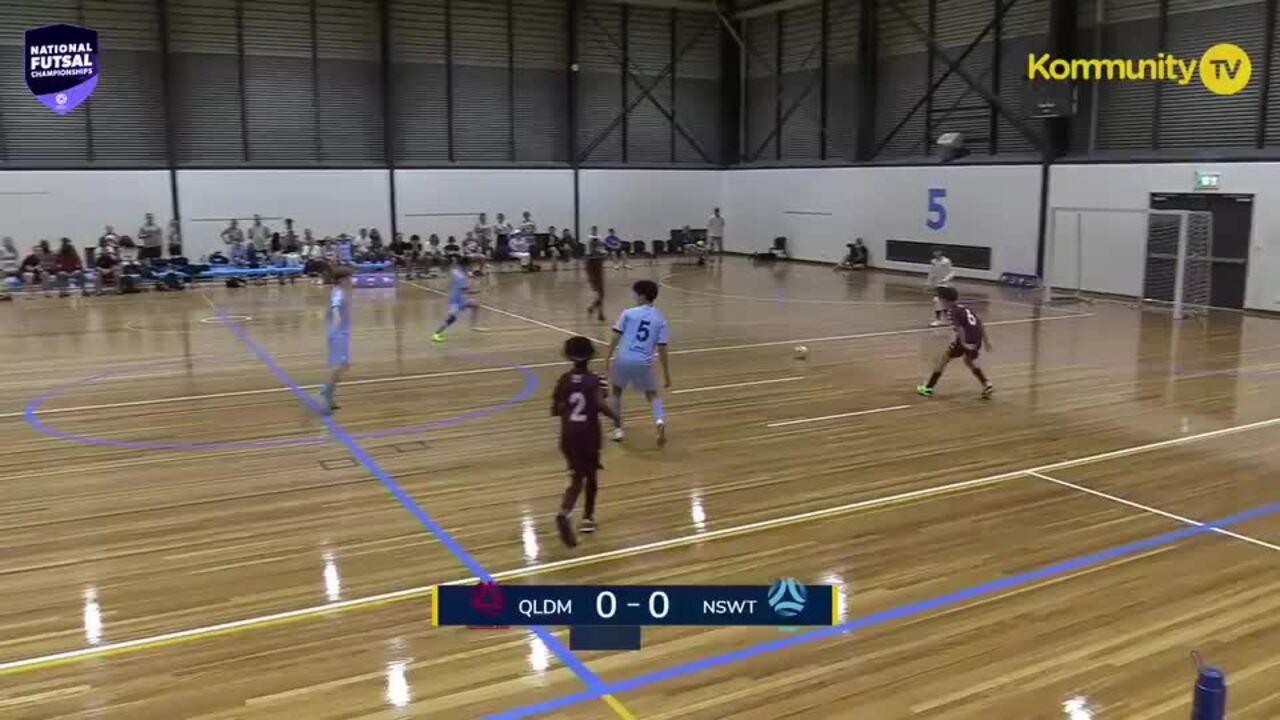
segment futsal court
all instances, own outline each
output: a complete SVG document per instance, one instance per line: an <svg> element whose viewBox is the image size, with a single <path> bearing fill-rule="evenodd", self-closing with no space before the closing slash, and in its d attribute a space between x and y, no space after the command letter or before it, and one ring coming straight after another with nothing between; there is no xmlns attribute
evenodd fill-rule
<svg viewBox="0 0 1280 720"><path fill-rule="evenodd" d="M975 283L958 286L980 312L995 348L984 358L997 395L984 402L975 379L954 362L931 399L913 393L951 331L929 329L932 307L919 278L874 272L846 277L823 266L730 259L709 268L656 265L607 274L610 319L628 304L634 279L661 278L658 306L670 320L673 386L667 394L669 445L656 448L648 407L634 392L624 396L628 440L605 448L596 532L571 551L559 543L552 520L566 481L548 401L568 334L608 340L609 326L587 319L588 289L579 271L492 275L481 295L483 333L458 323L442 346L428 342L445 309L439 279L355 292L352 370L329 423L301 401L325 377L324 286L308 285L13 303L0 309L7 363L0 391L5 473L0 490L0 716L7 718L761 718L1113 718L1127 720L1188 717L1194 652L1230 674L1232 720L1280 718L1280 494L1274 489L1280 462L1280 321L1228 311L1174 323L1166 310L1109 302L1047 307L1029 292ZM510 584L766 584L781 576L840 586L840 625L833 628L646 628L640 652L569 654L566 630L431 628L429 586L489 576Z"/></svg>

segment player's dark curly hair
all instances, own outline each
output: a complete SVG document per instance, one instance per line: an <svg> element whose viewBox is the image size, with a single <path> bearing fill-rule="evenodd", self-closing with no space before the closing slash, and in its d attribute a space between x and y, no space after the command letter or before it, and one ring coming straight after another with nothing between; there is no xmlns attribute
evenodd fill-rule
<svg viewBox="0 0 1280 720"><path fill-rule="evenodd" d="M591 340L582 336L574 336L565 341L563 350L564 356L568 359L576 363L585 363L591 360L595 354L595 346Z"/></svg>
<svg viewBox="0 0 1280 720"><path fill-rule="evenodd" d="M635 294L644 298L649 302L653 302L658 296L658 286L654 281L648 280L639 280L633 286L633 290Z"/></svg>
<svg viewBox="0 0 1280 720"><path fill-rule="evenodd" d="M956 302L958 299L958 292L953 288L944 286L937 288L936 293L937 297L942 300L952 302Z"/></svg>

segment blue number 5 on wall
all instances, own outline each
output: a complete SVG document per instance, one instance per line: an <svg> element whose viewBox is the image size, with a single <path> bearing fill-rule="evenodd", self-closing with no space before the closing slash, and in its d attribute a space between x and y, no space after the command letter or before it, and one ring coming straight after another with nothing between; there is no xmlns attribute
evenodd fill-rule
<svg viewBox="0 0 1280 720"><path fill-rule="evenodd" d="M926 222L927 227L932 230L940 230L946 225L947 217L947 212L942 202L946 197L946 190L941 188L928 189L928 216Z"/></svg>

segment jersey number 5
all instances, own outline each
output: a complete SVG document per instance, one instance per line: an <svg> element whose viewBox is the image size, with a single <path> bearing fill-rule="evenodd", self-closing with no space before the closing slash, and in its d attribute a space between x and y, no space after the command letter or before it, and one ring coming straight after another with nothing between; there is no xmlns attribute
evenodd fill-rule
<svg viewBox="0 0 1280 720"><path fill-rule="evenodd" d="M650 336L650 320L642 320L637 327L636 332L636 339L641 342L644 342L648 340Z"/></svg>
<svg viewBox="0 0 1280 720"><path fill-rule="evenodd" d="M574 391L569 398L569 402L571 406L569 420L572 422L586 422L588 418L585 412L587 402L584 394L580 391Z"/></svg>

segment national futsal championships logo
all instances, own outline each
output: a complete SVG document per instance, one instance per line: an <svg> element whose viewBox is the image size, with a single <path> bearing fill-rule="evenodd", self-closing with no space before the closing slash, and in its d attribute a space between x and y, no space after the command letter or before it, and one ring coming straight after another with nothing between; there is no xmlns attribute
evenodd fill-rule
<svg viewBox="0 0 1280 720"><path fill-rule="evenodd" d="M57 24L26 30L24 52L24 75L27 86L37 100L60 116L69 113L90 97L97 87L99 78L98 47L98 33L90 29L70 24Z"/></svg>
<svg viewBox="0 0 1280 720"><path fill-rule="evenodd" d="M773 611L781 617L786 618L794 617L803 612L807 598L807 592L804 585L793 578L787 578L776 581L771 587L768 593L768 604Z"/></svg>
<svg viewBox="0 0 1280 720"><path fill-rule="evenodd" d="M1032 81L1042 80L1065 81L1156 81L1187 85L1197 77L1207 90L1218 95L1234 95L1242 91L1251 80L1252 64L1249 55L1239 46L1229 43L1219 43L1208 48L1199 59L1186 59L1161 52L1154 58L1134 59L1081 59L1054 58L1047 53L1028 55L1028 79Z"/></svg>

